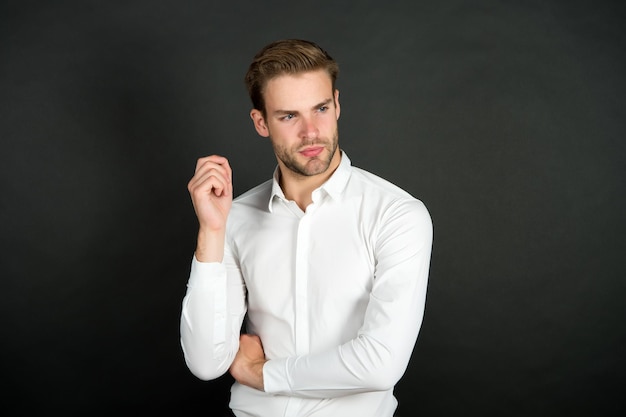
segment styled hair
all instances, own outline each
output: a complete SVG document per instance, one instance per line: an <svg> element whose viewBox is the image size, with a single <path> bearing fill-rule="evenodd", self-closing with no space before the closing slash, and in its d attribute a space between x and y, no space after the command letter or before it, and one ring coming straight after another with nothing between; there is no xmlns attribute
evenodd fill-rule
<svg viewBox="0 0 626 417"><path fill-rule="evenodd" d="M314 42L297 39L286 39L273 42L261 49L255 56L245 76L245 82L253 107L265 114L265 104L263 96L264 90L268 82L272 79L282 75L290 75L323 69L327 72L331 79L333 91L335 90L335 86L339 71L338 64L329 54Z"/></svg>

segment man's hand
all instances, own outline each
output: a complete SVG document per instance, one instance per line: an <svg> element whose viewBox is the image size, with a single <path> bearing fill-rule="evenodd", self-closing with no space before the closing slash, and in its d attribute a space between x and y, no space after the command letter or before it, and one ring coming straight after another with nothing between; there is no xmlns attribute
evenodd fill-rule
<svg viewBox="0 0 626 417"><path fill-rule="evenodd" d="M226 221L232 204L233 195L232 172L227 159L218 154L198 159L194 175L187 185L199 223L198 245L196 252L197 259L202 262L220 262L223 257L224 241Z"/></svg>
<svg viewBox="0 0 626 417"><path fill-rule="evenodd" d="M236 381L240 383L262 391L264 390L263 371L263 366L267 360L266 360L260 338L256 335L242 334L240 337L239 349L229 370Z"/></svg>

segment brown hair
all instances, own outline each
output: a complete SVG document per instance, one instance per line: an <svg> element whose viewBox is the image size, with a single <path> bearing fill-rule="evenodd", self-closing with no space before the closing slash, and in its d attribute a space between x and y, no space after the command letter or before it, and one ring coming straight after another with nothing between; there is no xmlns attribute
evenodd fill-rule
<svg viewBox="0 0 626 417"><path fill-rule="evenodd" d="M318 45L310 41L295 39L287 39L273 42L261 49L255 56L246 73L245 82L253 107L265 114L265 105L263 97L263 92L267 82L276 77L287 74L294 74L322 69L327 71L331 79L333 92L339 71L338 65L332 57Z"/></svg>

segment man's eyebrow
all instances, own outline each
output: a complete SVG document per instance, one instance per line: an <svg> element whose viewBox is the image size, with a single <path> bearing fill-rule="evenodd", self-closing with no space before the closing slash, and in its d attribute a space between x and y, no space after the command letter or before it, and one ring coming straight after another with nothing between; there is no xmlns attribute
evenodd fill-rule
<svg viewBox="0 0 626 417"><path fill-rule="evenodd" d="M325 100L312 107L313 109L317 109L321 107L325 106L331 103L334 100L331 98L329 98Z"/></svg>
<svg viewBox="0 0 626 417"><path fill-rule="evenodd" d="M293 114L297 114L298 112L299 111L291 110L276 110L272 113L275 115L280 115Z"/></svg>
<svg viewBox="0 0 626 417"><path fill-rule="evenodd" d="M276 110L272 113L275 115L299 114L299 111L293 110ZM321 107L325 106L331 103L333 101L332 97L327 99L311 107L313 109L317 109Z"/></svg>

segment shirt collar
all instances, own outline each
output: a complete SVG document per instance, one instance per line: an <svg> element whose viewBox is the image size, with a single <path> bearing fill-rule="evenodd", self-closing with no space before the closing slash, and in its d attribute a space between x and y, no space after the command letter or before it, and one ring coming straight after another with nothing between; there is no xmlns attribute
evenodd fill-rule
<svg viewBox="0 0 626 417"><path fill-rule="evenodd" d="M341 158L339 166L327 181L318 188L318 190L322 190L332 198L334 199L338 199L345 188L351 173L351 162L346 153L341 150ZM268 204L269 211L272 212L272 208L275 198L286 199L279 183L280 170L278 166L274 169L272 184L272 190Z"/></svg>

